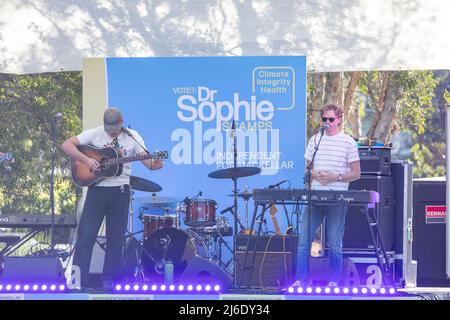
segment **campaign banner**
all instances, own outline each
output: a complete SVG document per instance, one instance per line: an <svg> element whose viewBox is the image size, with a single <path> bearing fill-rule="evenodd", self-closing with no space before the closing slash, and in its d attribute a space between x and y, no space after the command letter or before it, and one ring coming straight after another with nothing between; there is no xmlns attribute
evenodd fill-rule
<svg viewBox="0 0 450 320"><path fill-rule="evenodd" d="M142 215L180 214L181 226L187 218L195 218L195 211L190 214L180 209L179 203L184 199L205 200L199 204L214 207L215 219L234 226L234 217L230 210L221 216L221 211L233 204L234 180L225 171L215 175L219 171L236 167L261 168L258 174L251 170L240 171L244 176L237 178L237 190L241 195L238 200L238 219L242 224L239 229L250 227L253 205L251 199L245 199L241 194L250 193L255 188L264 188L286 179L279 187L303 187L303 180L305 164L304 155L306 143L306 58L302 56L289 56L257 57L172 57L132 58L106 58L108 105L120 108L124 116L124 125L139 132L150 152L167 149L169 156L162 170L150 171L141 164L133 165L133 175L159 184L163 190L155 194L164 205L155 207L148 192L136 191L133 199L134 223L133 232L142 228ZM296 217L290 214L278 216L283 229ZM263 230L274 231L268 215Z"/></svg>

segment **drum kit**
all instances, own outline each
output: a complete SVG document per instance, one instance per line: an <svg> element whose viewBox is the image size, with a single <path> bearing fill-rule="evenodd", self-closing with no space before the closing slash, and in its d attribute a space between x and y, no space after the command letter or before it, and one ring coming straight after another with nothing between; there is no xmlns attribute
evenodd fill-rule
<svg viewBox="0 0 450 320"><path fill-rule="evenodd" d="M149 280L156 281L164 279L165 264L170 261L173 265L173 279L178 280L194 256L200 256L219 266L223 271L232 276L233 271L228 270L233 264L234 250L223 237L236 236L238 223L241 228L240 233L248 229L248 202L253 193L246 188L244 192L239 192L236 187L237 178L254 175L260 173L260 168L250 167L240 167L233 169L225 169L212 172L207 176L217 179L232 179L235 183L233 192L230 196L234 196L234 204L221 212L230 211L234 215L235 227L230 226L229 220L225 216L216 217L217 203L214 199L201 198L202 192L191 198L187 197L179 202L176 198L158 196L154 193L161 191L162 187L151 181L138 177L132 176L130 180L131 198L128 237L131 237L139 233L143 234L139 247L132 255L139 256L133 269L125 268L126 278L134 280ZM132 207L134 190L148 192L152 192L151 196L139 198L139 219L142 224L142 230L133 233L133 214ZM237 217L237 198L243 198L245 205L245 228ZM230 261L224 262L222 255L223 245L227 248L233 256ZM125 257L130 256L130 252L125 252Z"/></svg>

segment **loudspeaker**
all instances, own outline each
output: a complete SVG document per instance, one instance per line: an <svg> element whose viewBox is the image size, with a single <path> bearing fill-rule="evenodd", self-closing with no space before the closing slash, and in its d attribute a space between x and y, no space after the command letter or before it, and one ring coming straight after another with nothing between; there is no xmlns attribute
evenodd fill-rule
<svg viewBox="0 0 450 320"><path fill-rule="evenodd" d="M296 270L296 260L298 240L298 236L260 236L257 244L256 241L256 236L250 236L248 248L247 259L245 259L247 248L248 236L239 234L236 238L235 269L236 269L235 286L240 287L273 288L279 288L287 285L294 281ZM256 256L255 253L255 246L256 248Z"/></svg>
<svg viewBox="0 0 450 320"><path fill-rule="evenodd" d="M66 283L66 280L63 267L59 258L57 257L6 257L4 261L4 267L3 272L0 278L3 281L15 281L23 283L28 282L41 282Z"/></svg>
<svg viewBox="0 0 450 320"><path fill-rule="evenodd" d="M358 151L360 159L361 169L361 174L382 175L391 175L391 148L383 147L366 147L362 146L358 147Z"/></svg>
<svg viewBox="0 0 450 320"><path fill-rule="evenodd" d="M179 281L181 283L192 283L215 284L219 284L222 289L228 289L232 284L232 278L216 264L205 258L200 256L195 256L189 263L186 268L180 276Z"/></svg>
<svg viewBox="0 0 450 320"><path fill-rule="evenodd" d="M447 279L446 270L446 226L445 221L447 213L446 198L446 181L445 178L440 181L432 179L418 179L413 181L413 232L414 236L413 245L413 257L417 262L417 285L429 287L450 287L450 279Z"/></svg>
<svg viewBox="0 0 450 320"><path fill-rule="evenodd" d="M377 191L380 196L380 201L375 207L375 217L380 235L384 243L386 252L392 250L394 245L395 202L395 190L393 178L390 176L380 176L362 175L360 179L350 183L349 190L370 190ZM362 207L354 206L350 206L346 218L343 246L344 249L369 249L373 250L373 242L371 237L368 223Z"/></svg>

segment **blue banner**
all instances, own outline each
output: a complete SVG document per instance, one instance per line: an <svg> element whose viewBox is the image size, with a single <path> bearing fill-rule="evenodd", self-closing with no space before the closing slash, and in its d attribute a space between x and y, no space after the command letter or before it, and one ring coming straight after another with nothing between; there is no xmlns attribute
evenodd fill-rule
<svg viewBox="0 0 450 320"><path fill-rule="evenodd" d="M280 187L302 187L305 163L304 158L306 139L306 58L302 56L268 57L185 57L163 58L107 58L108 104L122 109L124 116L124 125L138 131L144 139L149 151L168 150L169 156L163 169L150 172L141 163L133 165L133 175L156 182L164 188L156 197L165 197L179 201L203 193L199 198L216 204L215 218L224 217L229 221L230 226L234 226L234 219L230 212L220 216L219 212L233 204L233 179L211 179L207 174L234 167L234 142L236 141L237 166L242 167L258 167L262 171L258 174L239 178L236 185L240 192L266 187L283 180L289 180ZM148 208L150 194L136 190L133 201L134 223L133 232L144 228L138 216L143 212L143 207ZM247 208L241 196L238 202L238 215L245 228L251 224L245 217L253 214L253 202L249 199ZM286 217L280 210L278 220L283 232L286 227ZM153 211L156 215L174 211L171 205L160 212ZM267 217L267 230L273 231L272 221ZM185 219L186 212L181 212L181 222ZM235 130L231 129L235 120Z"/></svg>

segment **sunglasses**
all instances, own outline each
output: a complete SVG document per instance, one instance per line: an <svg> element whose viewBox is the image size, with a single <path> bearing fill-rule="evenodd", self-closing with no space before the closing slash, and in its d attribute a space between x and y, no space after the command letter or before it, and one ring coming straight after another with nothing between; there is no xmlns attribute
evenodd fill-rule
<svg viewBox="0 0 450 320"><path fill-rule="evenodd" d="M332 117L326 118L328 117L322 117L322 121L325 122L330 121L331 123L335 121L336 118Z"/></svg>

